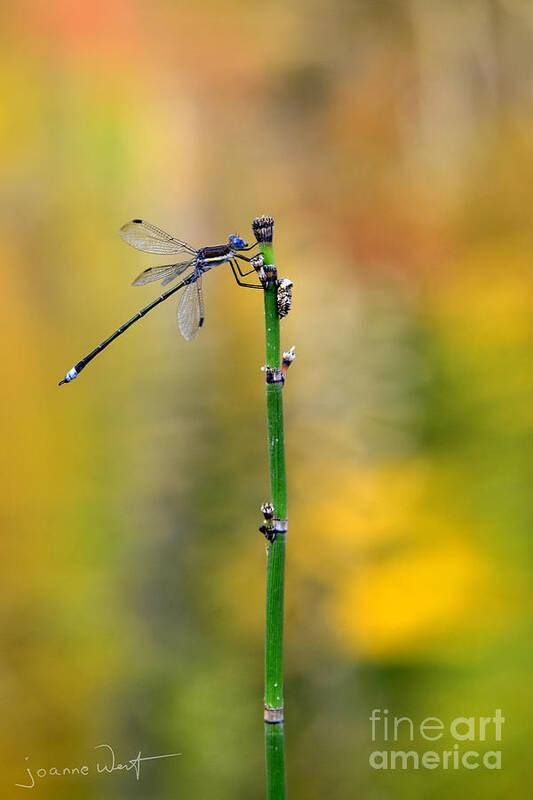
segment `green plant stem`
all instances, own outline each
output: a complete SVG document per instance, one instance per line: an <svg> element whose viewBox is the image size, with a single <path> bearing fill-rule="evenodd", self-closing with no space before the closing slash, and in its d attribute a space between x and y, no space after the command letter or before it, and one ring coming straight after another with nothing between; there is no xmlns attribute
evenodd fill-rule
<svg viewBox="0 0 533 800"><path fill-rule="evenodd" d="M268 544L266 590L265 667L265 709L280 709L284 707L283 690L283 625L286 534L279 534ZM275 518L283 519L287 518L287 493L284 439L282 383L266 383L267 430L272 504ZM282 721L273 724L265 722L265 745L268 800L284 800L286 796L286 779L284 745L284 727ZM264 290L266 350L266 367L280 368L280 329L277 308L277 288L274 281L270 281ZM259 243L265 266L274 264L272 244Z"/></svg>

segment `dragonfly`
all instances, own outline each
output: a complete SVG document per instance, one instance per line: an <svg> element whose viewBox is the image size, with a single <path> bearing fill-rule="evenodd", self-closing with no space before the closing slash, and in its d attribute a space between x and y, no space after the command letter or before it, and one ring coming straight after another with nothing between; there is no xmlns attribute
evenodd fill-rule
<svg viewBox="0 0 533 800"><path fill-rule="evenodd" d="M160 281L162 287L174 282L177 278L190 270L184 278L140 310L70 369L58 385L71 382L99 354L136 322L179 290L184 289L177 310L177 321L179 330L184 339L189 340L194 338L204 323L204 306L202 288L202 275L217 265L229 263L238 286L263 289L262 285L243 282L241 279L252 273L254 268L243 273L239 261L250 263L251 259L242 253L257 247L257 242L250 247L245 240L236 234L229 235L226 244L207 246L198 249L144 220L134 219L123 226L119 232L123 240L132 246L144 252L161 255L179 255L184 259L176 263L146 268L133 282L132 286L142 286L151 282Z"/></svg>

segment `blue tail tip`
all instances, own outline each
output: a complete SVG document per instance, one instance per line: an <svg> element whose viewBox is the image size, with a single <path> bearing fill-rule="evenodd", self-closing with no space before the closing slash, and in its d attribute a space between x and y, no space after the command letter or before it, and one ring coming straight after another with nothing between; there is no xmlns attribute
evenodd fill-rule
<svg viewBox="0 0 533 800"><path fill-rule="evenodd" d="M67 372L63 380L62 380L58 383L58 387L65 383L67 383L73 380L77 377L78 373L75 367L72 368L72 369Z"/></svg>

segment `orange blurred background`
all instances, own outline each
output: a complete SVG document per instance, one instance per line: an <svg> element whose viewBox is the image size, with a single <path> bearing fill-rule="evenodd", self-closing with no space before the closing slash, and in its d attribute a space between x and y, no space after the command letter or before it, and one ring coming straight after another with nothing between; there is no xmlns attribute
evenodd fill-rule
<svg viewBox="0 0 533 800"><path fill-rule="evenodd" d="M251 240L250 221L261 212L274 215L278 272L294 281L294 309L282 325L282 344L298 351L285 390L290 519L286 614L286 723L289 793L295 798L450 798L458 793L520 798L529 797L531 670L532 379L533 9L521 0L248 3L26 0L6 5L0 54L3 283L2 502L2 797L19 796L27 768L85 764L102 741L115 746L118 757L180 752L183 757L145 764L139 782L132 773L44 778L37 785L42 798L247 798L263 796L262 687L265 559L258 507L268 496L263 375L264 347L261 295L237 288L228 268L211 272L204 282L207 323L190 345L177 335L173 300L130 330L69 387L56 388L65 371L155 295L158 287L129 288L135 275L159 261L124 246L117 229L131 217L142 217L197 246L223 242L232 231ZM371 709L414 718L504 714L503 770L378 772L369 767Z"/></svg>

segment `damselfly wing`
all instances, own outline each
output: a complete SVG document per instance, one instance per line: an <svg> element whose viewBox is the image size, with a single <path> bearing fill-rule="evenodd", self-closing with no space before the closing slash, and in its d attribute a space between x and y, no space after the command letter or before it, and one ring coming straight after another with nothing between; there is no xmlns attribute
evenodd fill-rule
<svg viewBox="0 0 533 800"><path fill-rule="evenodd" d="M204 310L202 290L202 280L200 275L196 281L188 285L185 289L179 303L177 311L177 317L178 327L184 339L188 341L195 337L204 320Z"/></svg>
<svg viewBox="0 0 533 800"><path fill-rule="evenodd" d="M196 256L196 249L185 242L175 238L161 229L143 220L137 219L124 225L120 230L120 235L127 243L136 248L145 252L160 254L170 254L182 252L186 252Z"/></svg>
<svg viewBox="0 0 533 800"><path fill-rule="evenodd" d="M161 280L161 285L164 286L171 282L188 268L195 264L195 260L193 259L187 261L170 265L151 267L143 271L135 280L131 286L140 286L152 282Z"/></svg>

